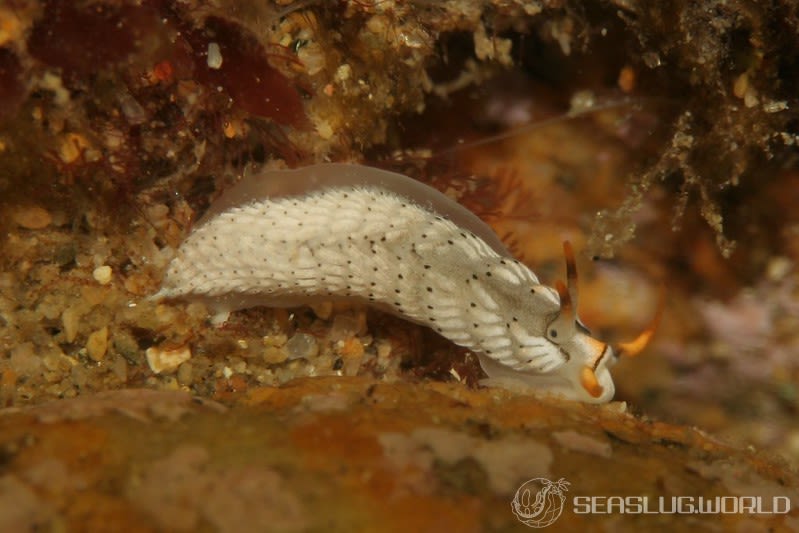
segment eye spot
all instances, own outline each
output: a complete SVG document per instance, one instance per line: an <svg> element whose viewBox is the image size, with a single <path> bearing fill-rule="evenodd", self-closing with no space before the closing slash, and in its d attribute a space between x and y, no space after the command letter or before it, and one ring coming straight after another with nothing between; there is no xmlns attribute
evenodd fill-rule
<svg viewBox="0 0 799 533"><path fill-rule="evenodd" d="M551 329L550 332L550 336L554 338L557 338L558 332L557 334L557 330L553 329Z"/></svg>

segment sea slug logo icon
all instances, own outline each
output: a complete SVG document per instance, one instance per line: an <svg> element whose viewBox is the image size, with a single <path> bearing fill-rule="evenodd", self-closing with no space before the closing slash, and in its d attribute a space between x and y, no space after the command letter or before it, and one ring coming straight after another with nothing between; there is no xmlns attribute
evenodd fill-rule
<svg viewBox="0 0 799 533"><path fill-rule="evenodd" d="M542 478L534 478L522 484L516 492L511 505L513 512L520 521L529 527L542 528L550 525L558 519L562 512L566 497L563 493L568 491L569 483L562 478L555 482Z"/></svg>

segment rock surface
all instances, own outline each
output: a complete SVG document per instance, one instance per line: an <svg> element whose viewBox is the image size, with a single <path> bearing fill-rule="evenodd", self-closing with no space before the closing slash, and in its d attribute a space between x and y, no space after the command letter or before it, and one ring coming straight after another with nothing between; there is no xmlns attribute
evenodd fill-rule
<svg viewBox="0 0 799 533"><path fill-rule="evenodd" d="M0 412L0 444L4 466L0 482L0 530L9 531L64 529L90 531L239 531L529 531L516 519L509 506L519 485L532 478L565 479L570 483L564 508L552 531L635 531L659 529L796 530L799 525L799 478L760 455L728 447L698 430L656 422L627 413L620 402L599 407L513 394L498 389L469 390L458 384L382 382L361 378L300 379L279 388L256 388L224 405L194 399L187 393L125 390ZM728 506L746 497L760 498L769 507L777 496L778 512L792 506L788 514L577 514L574 502L595 495L599 511L608 508L604 496L647 496L651 509L674 509L672 498L726 498Z"/></svg>

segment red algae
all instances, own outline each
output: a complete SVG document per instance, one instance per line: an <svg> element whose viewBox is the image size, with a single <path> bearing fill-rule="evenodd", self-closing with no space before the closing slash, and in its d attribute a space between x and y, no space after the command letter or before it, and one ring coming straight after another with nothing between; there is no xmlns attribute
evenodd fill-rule
<svg viewBox="0 0 799 533"><path fill-rule="evenodd" d="M4 102L0 109L0 119L11 116L16 112L18 106L22 101L25 95L25 88L20 79L21 69L20 61L16 55L12 50L5 48L0 48L0 102Z"/></svg>
<svg viewBox="0 0 799 533"><path fill-rule="evenodd" d="M269 118L282 125L303 128L309 125L300 94L291 82L270 64L267 51L246 29L233 22L210 16L205 22L205 29L197 31L189 31L185 36L193 51L196 79L212 88L222 87L238 107L256 116ZM216 45L221 55L221 64L215 67L209 66L208 51L210 45Z"/></svg>
<svg viewBox="0 0 799 533"><path fill-rule="evenodd" d="M43 15L34 25L27 42L28 50L33 57L48 65L61 68L66 72L78 75L87 75L107 66L124 61L139 49L145 36L157 19L149 9L132 6L112 6L104 4L95 4L86 9L80 9L69 3L50 1L44 3Z"/></svg>

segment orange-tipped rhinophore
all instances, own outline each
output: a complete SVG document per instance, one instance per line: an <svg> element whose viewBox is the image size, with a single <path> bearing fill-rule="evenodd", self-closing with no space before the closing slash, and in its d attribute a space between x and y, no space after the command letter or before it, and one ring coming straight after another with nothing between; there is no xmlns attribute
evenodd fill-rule
<svg viewBox="0 0 799 533"><path fill-rule="evenodd" d="M572 324L576 319L576 309L573 301L571 292L563 282L558 279L554 284L560 298L560 303L561 307L560 316L565 323Z"/></svg>
<svg viewBox="0 0 799 533"><path fill-rule="evenodd" d="M567 281L566 286L568 290L573 308L577 313L578 305L578 277L574 252L570 242L567 240L563 242L564 253L566 264Z"/></svg>

